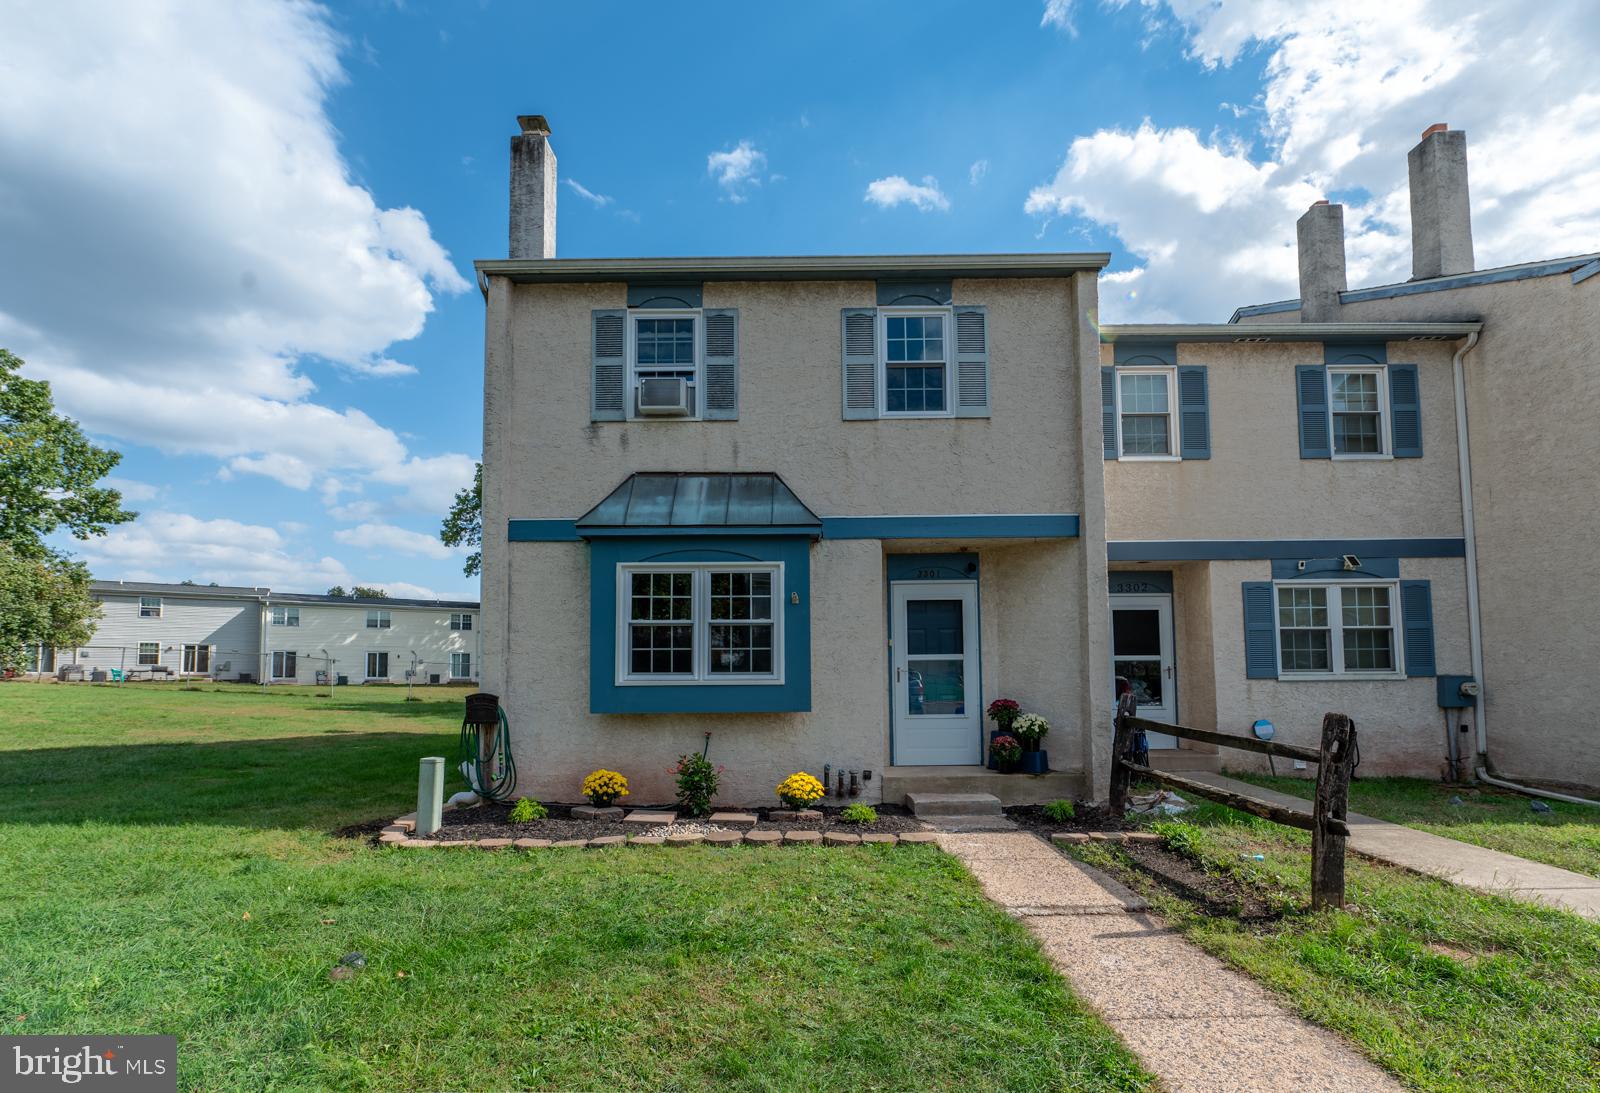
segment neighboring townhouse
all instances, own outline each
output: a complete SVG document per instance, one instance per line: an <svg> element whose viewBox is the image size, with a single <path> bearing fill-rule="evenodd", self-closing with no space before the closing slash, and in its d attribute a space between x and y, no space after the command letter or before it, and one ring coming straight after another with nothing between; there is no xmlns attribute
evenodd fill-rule
<svg viewBox="0 0 1600 1093"><path fill-rule="evenodd" d="M511 259L477 263L487 302L483 516L485 689L501 696L525 793L570 801L587 772L608 766L629 776L635 801L670 800L674 758L703 748L725 768L723 800L770 804L775 784L793 771L859 770L867 799L897 796L953 769L981 784L987 702L1012 696L1053 723L1047 746L1059 776L1012 786L1061 797L1103 781L1111 710L1105 587L1094 311L1102 254L764 258L555 259L555 164L543 118L527 117L513 141Z"/></svg>
<svg viewBox="0 0 1600 1093"><path fill-rule="evenodd" d="M282 683L475 682L480 662L479 603L467 601L343 597L273 592L267 588L97 581L90 588L103 610L90 643L80 649L45 651L44 671L58 673L76 664L91 679L96 673Z"/></svg>

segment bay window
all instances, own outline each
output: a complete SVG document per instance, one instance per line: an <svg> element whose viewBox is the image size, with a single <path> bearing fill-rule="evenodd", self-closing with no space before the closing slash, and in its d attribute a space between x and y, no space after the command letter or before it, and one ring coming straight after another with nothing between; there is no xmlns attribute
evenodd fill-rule
<svg viewBox="0 0 1600 1093"><path fill-rule="evenodd" d="M782 564L735 565L706 563L665 566L620 566L619 570L616 671L619 683L729 682L781 683Z"/></svg>

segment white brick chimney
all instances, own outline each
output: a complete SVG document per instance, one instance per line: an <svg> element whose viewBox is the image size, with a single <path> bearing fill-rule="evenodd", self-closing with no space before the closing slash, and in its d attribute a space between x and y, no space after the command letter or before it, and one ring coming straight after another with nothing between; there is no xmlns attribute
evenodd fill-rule
<svg viewBox="0 0 1600 1093"><path fill-rule="evenodd" d="M1319 199L1296 221L1301 311L1301 322L1325 322L1337 320L1340 304L1339 295L1347 286L1342 205Z"/></svg>
<svg viewBox="0 0 1600 1093"><path fill-rule="evenodd" d="M556 253L556 157L548 141L551 129L543 115L518 116L520 131L511 141L509 258L554 258Z"/></svg>
<svg viewBox="0 0 1600 1093"><path fill-rule="evenodd" d="M1473 271L1474 261L1470 216L1465 132L1440 123L1425 129L1420 141L1408 154L1413 251L1413 280Z"/></svg>

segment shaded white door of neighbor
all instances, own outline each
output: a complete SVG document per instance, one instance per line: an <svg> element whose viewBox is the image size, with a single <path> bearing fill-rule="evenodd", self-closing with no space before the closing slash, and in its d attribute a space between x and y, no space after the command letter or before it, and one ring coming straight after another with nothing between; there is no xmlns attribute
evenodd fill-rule
<svg viewBox="0 0 1600 1093"><path fill-rule="evenodd" d="M976 765L982 761L982 734L976 582L965 581L894 582L891 595L891 672L894 740L893 760L896 765Z"/></svg>
<svg viewBox="0 0 1600 1093"><path fill-rule="evenodd" d="M1114 674L1128 679L1132 685L1140 716L1170 724L1176 722L1175 679L1171 599L1169 595L1112 595L1111 602ZM1148 746L1153 749L1177 748L1176 737L1147 732Z"/></svg>

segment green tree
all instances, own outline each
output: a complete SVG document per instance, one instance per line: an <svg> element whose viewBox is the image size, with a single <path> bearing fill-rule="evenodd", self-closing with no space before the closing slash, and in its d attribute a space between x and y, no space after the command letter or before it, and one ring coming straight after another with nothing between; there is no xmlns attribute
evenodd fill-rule
<svg viewBox="0 0 1600 1093"><path fill-rule="evenodd" d="M326 595L336 597L345 597L349 594L342 585L335 585L327 590Z"/></svg>
<svg viewBox="0 0 1600 1093"><path fill-rule="evenodd" d="M48 536L62 530L81 540L104 534L110 526L132 520L137 514L122 508L119 492L96 484L120 462L120 453L91 444L77 423L55 412L49 383L20 376L23 360L0 348L0 666L15 667L24 660L28 646L38 643L65 648L87 644L100 606L90 597L88 568L45 543Z"/></svg>
<svg viewBox="0 0 1600 1093"><path fill-rule="evenodd" d="M468 489L458 490L448 515L442 522L440 537L444 545L452 547L480 547L482 534L481 522L483 465L480 461L476 466L473 485ZM464 563L464 574L471 577L480 573L482 560L481 548L469 553Z"/></svg>
<svg viewBox="0 0 1600 1093"><path fill-rule="evenodd" d="M388 598L387 592L382 589L368 586L354 585L351 590L351 596L355 598L384 599Z"/></svg>

